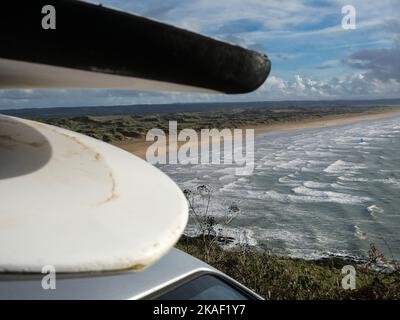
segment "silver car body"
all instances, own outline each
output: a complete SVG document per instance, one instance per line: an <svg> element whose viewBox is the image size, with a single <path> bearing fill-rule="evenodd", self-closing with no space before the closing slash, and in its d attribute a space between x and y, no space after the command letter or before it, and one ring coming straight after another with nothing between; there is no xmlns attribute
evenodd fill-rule
<svg viewBox="0 0 400 320"><path fill-rule="evenodd" d="M56 289L43 289L42 285L42 281L45 274L0 274L0 299L12 300L13 299L35 299L58 300L64 299L68 300L107 299L145 299L149 296L174 284L178 283L187 278L192 278L197 275L206 274L211 274L216 276L247 293L247 294L255 299L263 299L247 288L223 273L203 262L175 248L153 265L142 271L137 272L129 271L89 274L56 274Z"/></svg>

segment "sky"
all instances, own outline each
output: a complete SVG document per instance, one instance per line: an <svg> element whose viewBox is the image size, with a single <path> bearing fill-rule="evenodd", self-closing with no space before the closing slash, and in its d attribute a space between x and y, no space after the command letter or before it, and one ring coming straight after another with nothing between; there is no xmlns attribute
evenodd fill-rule
<svg viewBox="0 0 400 320"><path fill-rule="evenodd" d="M398 18L400 10L400 0L383 0L377 1L363 0L172 0L103 0L94 2L144 16L181 27L267 54L272 62L272 70L270 76L263 86L254 93L230 96L224 95L191 93L139 92L119 90L76 89L28 90L0 90L0 109L18 108L111 105L193 102L252 101L291 100L367 99L400 98L400 23ZM342 25L343 14L342 7L351 4L356 12L355 29L344 29Z"/></svg>

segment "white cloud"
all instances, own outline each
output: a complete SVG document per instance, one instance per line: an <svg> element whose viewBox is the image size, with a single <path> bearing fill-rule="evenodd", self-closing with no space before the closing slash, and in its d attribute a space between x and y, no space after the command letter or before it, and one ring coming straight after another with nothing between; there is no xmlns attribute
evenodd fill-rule
<svg viewBox="0 0 400 320"><path fill-rule="evenodd" d="M230 22L240 19L249 19L262 22L266 28L273 30L282 29L288 26L305 23L310 23L319 21L330 9L326 8L316 7L309 5L310 1L302 0L286 0L284 3L280 0L220 0L216 1L212 0L198 0L194 1L180 0L171 1L171 5L166 5L164 0L131 1L121 0L106 0L100 2L106 5L113 5L124 10L158 19L197 31L205 32L218 30L223 26Z"/></svg>
<svg viewBox="0 0 400 320"><path fill-rule="evenodd" d="M317 80L296 74L289 80L285 80L277 76L272 75L258 90L250 94L238 95L181 93L169 93L137 92L117 90L40 90L27 91L23 90L0 91L0 109L43 107L88 106L98 105L102 106L121 105L148 104L179 103L209 102L256 101L289 100L313 100L336 99L357 99L400 98L400 83L393 79L385 81L377 79L371 79L363 73L355 73L357 74L340 77L334 77L321 80Z"/></svg>
<svg viewBox="0 0 400 320"><path fill-rule="evenodd" d="M253 96L263 97L266 100L277 100L316 99L362 99L385 98L400 98L400 83L394 80L386 81L382 81L378 79L369 79L361 73L347 76L340 78L335 77L319 81L295 75L292 80L287 81L273 75Z"/></svg>

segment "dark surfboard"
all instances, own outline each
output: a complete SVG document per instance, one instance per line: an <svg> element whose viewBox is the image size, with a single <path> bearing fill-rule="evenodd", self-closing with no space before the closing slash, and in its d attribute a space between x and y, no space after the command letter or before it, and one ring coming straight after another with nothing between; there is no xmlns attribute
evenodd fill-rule
<svg viewBox="0 0 400 320"><path fill-rule="evenodd" d="M155 90L170 89L164 84L173 84L171 89L176 90L181 84L183 89L195 91L202 89L226 93L246 93L257 89L266 79L270 71L271 64L266 55L142 17L84 2L69 0L24 1L15 0L3 5L0 15L0 88L49 87L127 87L136 88L135 83L124 85L126 77L153 81L137 88ZM42 29L42 20L44 15L41 8L46 5L52 5L56 10L56 29ZM99 82L89 76L85 79L86 71L101 76ZM43 65L71 69L67 72L63 69L43 69ZM73 73L78 70L85 73Z"/></svg>

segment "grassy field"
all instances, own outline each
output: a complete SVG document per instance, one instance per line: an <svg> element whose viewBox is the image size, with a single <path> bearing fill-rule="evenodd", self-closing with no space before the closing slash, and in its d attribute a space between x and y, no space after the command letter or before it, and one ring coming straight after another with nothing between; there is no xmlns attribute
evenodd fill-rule
<svg viewBox="0 0 400 320"><path fill-rule="evenodd" d="M206 128L240 128L252 126L269 125L298 122L306 120L324 119L328 117L339 116L347 114L369 114L392 110L392 107L375 106L377 107L311 107L287 107L265 108L261 107L249 108L236 108L218 111L198 112L180 112L174 113L144 114L92 116L50 118L36 119L43 122L61 127L82 133L107 142L116 142L131 139L142 139L150 129L155 128L163 129L168 134L168 121L178 121L178 130L189 128L197 131Z"/></svg>

